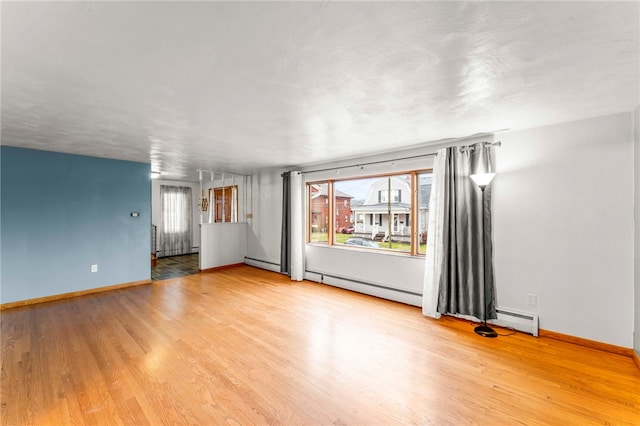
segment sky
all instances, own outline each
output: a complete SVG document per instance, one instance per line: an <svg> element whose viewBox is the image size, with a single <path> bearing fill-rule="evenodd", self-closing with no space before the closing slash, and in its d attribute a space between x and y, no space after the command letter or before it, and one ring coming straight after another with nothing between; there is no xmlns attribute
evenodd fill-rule
<svg viewBox="0 0 640 426"><path fill-rule="evenodd" d="M338 181L335 182L335 189L336 189L350 195L357 200L364 200L367 195L369 186L381 178L366 178L360 179ZM422 175L420 184L431 184L431 174L427 175Z"/></svg>

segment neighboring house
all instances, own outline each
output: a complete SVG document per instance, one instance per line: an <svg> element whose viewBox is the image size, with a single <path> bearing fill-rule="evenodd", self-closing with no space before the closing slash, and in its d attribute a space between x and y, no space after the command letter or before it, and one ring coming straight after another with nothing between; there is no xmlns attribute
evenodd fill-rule
<svg viewBox="0 0 640 426"><path fill-rule="evenodd" d="M327 232L329 222L327 184L311 185L311 228L312 232ZM335 190L336 208L336 215L335 222L336 230L340 230L345 227L349 226L352 222L351 202L352 196L341 191Z"/></svg>
<svg viewBox="0 0 640 426"><path fill-rule="evenodd" d="M410 180L392 176L381 178L373 183L369 188L366 199L360 204L351 206L355 220L355 233L374 239L387 239L390 232L393 241L410 241L411 229L411 187ZM428 213L428 201L431 188L431 182L429 178L428 182L420 182L419 193L419 228L422 238L426 238L426 232Z"/></svg>
<svg viewBox="0 0 640 426"><path fill-rule="evenodd" d="M357 207L352 207L356 223L355 233L360 234L367 234L373 239L386 237L390 229L393 237L410 237L411 188L408 181L395 177L385 177L378 180L371 185L363 204Z"/></svg>
<svg viewBox="0 0 640 426"><path fill-rule="evenodd" d="M420 176L418 184L419 220L419 241L422 245L426 243L428 223L429 207L432 184L432 176Z"/></svg>

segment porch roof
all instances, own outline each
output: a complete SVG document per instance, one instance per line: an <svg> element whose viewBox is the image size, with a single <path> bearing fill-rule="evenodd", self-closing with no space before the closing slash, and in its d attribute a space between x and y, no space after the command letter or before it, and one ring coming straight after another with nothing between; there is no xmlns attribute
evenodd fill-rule
<svg viewBox="0 0 640 426"><path fill-rule="evenodd" d="M385 214L389 212L389 207L387 203L377 203L379 204L374 204L352 207L353 214L363 213L368 214ZM411 213L411 208L410 204L404 203L391 203L391 213Z"/></svg>

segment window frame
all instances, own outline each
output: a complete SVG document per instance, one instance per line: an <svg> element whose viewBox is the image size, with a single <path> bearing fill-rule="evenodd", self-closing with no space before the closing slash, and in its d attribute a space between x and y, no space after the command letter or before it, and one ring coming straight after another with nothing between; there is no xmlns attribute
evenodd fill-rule
<svg viewBox="0 0 640 426"><path fill-rule="evenodd" d="M209 195L209 208L212 209L213 223L238 223L238 185L229 185L227 186L213 187L208 189ZM228 207L225 201L227 197L231 200L231 204ZM221 218L222 219L218 220L218 212ZM228 214L230 220L226 220ZM235 212L233 206L235 202ZM230 194L226 195L229 190Z"/></svg>
<svg viewBox="0 0 640 426"><path fill-rule="evenodd" d="M419 218L420 207L419 202L419 175L433 173L433 168L427 168L404 171L396 171L389 173L383 173L367 175L361 175L338 179L323 179L306 182L306 210L305 214L306 244L342 248L350 250L367 250L379 253L407 256L424 257L426 253L420 253ZM335 236L338 231L336 227L337 202L335 198L335 184L338 182L362 179L374 179L403 176L409 176L410 190L410 199L409 224L411 228L410 237L410 249L405 251L382 247L347 246L336 242ZM327 241L311 241L312 185L327 185L327 213L328 219L327 234ZM352 208L345 214L357 221ZM399 188L398 199L403 198ZM370 220L379 220L373 218L374 215L370 215ZM344 206L339 213L344 213ZM391 195L397 190L393 189Z"/></svg>

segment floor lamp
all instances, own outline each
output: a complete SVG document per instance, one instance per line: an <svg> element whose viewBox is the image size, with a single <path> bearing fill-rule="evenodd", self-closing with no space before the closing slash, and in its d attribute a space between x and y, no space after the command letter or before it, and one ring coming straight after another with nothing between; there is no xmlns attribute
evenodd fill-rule
<svg viewBox="0 0 640 426"><path fill-rule="evenodd" d="M485 303L483 324L475 328L474 331L479 335L484 337L493 338L497 337L497 332L490 327L488 327L486 322L487 318L487 314L488 304L486 300L486 279L485 256L484 244L485 240L484 233L484 219L485 221L484 212L485 212L484 205L484 191L491 181L495 176L495 173L483 173L479 174L474 174L470 175L471 179L476 183L481 190L482 196L482 225L481 229L482 247L483 282L483 288Z"/></svg>

